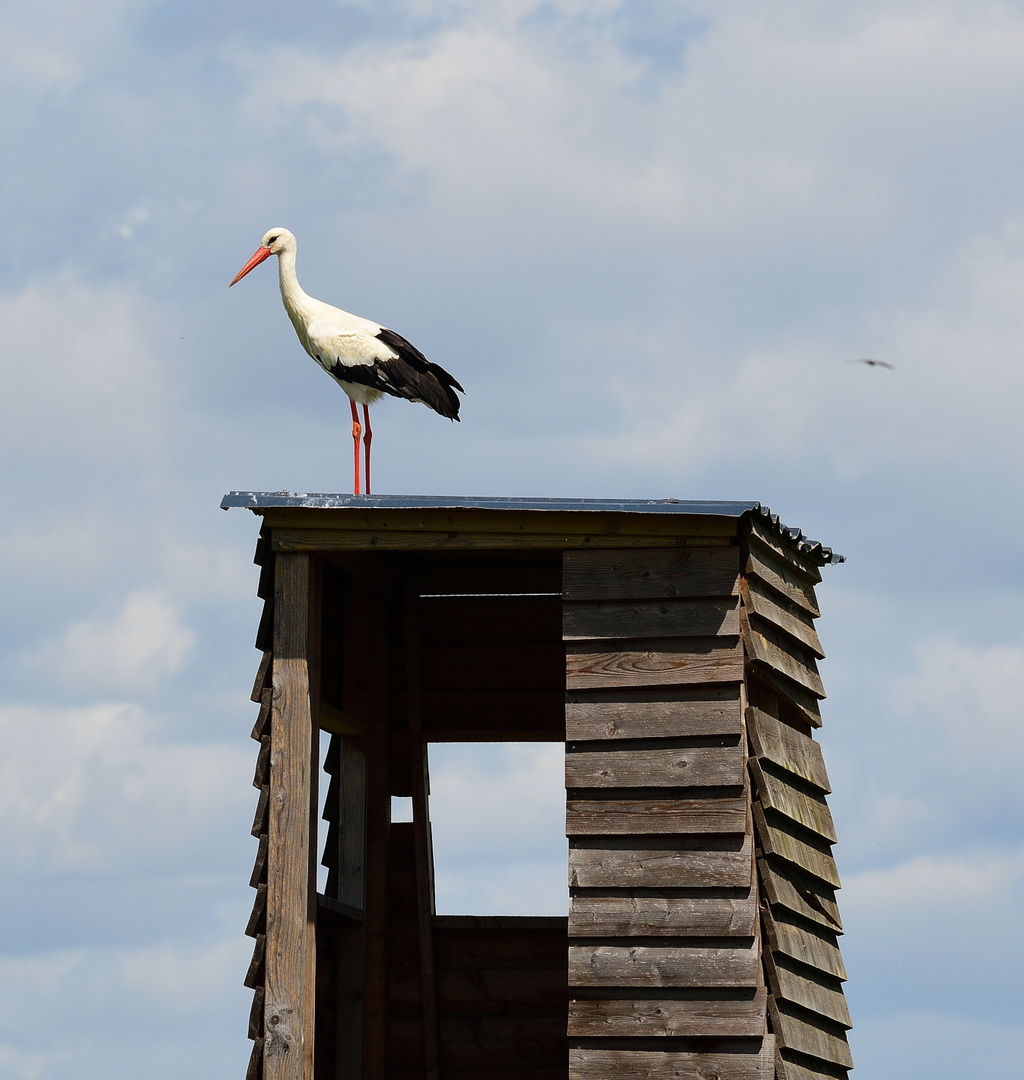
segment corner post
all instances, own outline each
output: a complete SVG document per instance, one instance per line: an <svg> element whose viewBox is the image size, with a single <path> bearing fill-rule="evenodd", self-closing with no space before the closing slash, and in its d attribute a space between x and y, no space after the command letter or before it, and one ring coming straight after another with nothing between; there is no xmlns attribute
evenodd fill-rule
<svg viewBox="0 0 1024 1080"><path fill-rule="evenodd" d="M319 594L316 563L305 553L277 553L275 557L274 652L268 854L264 1080L313 1080L315 1000L316 822L319 756Z"/></svg>

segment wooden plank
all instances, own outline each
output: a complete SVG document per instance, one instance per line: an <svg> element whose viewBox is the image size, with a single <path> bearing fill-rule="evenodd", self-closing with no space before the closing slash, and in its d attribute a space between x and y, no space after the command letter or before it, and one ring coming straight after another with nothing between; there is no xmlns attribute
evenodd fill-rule
<svg viewBox="0 0 1024 1080"><path fill-rule="evenodd" d="M349 1024L361 1013L362 1041L358 1047L351 1044L343 1058L353 1062L349 1076L363 1080L385 1080L386 1062L388 993L387 984L388 910L387 874L389 859L390 793L388 783L388 610L386 594L370 585L365 577L346 576L343 607L343 710L367 723L365 775L366 779L364 888L366 916L362 936L362 998L350 1006Z"/></svg>
<svg viewBox="0 0 1024 1080"><path fill-rule="evenodd" d="M270 793L270 785L261 786L251 832L254 837L259 837L267 834Z"/></svg>
<svg viewBox="0 0 1024 1080"><path fill-rule="evenodd" d="M753 937L756 931L757 911L756 897L752 892L744 898L690 897L681 898L616 896L574 896L570 898L569 921L569 937L688 936L721 937Z"/></svg>
<svg viewBox="0 0 1024 1080"><path fill-rule="evenodd" d="M813 584L820 583L822 577L818 565L771 529L765 521L755 515L750 515L745 519L746 531L788 564L808 578Z"/></svg>
<svg viewBox="0 0 1024 1080"><path fill-rule="evenodd" d="M795 1015L773 999L769 999L769 1011L778 1046L782 1049L786 1049L836 1064L848 1069L853 1067L852 1055L846 1038L832 1033L800 1016Z"/></svg>
<svg viewBox="0 0 1024 1080"><path fill-rule="evenodd" d="M758 841L764 852L794 864L834 888L841 888L841 883L832 856L790 832L775 819L769 824L760 805L755 803L753 809Z"/></svg>
<svg viewBox="0 0 1024 1080"><path fill-rule="evenodd" d="M673 639L632 641L628 649L587 648L580 642L568 643L566 650L565 688L570 691L592 688L626 688L740 681L743 674L743 651L740 644L730 644L730 639L696 638L680 642L673 648Z"/></svg>
<svg viewBox="0 0 1024 1080"><path fill-rule="evenodd" d="M740 746L692 747L672 749L618 749L613 745L607 749L579 751L571 749L572 743L565 756L565 783L567 789L600 788L742 786L746 749Z"/></svg>
<svg viewBox="0 0 1024 1080"><path fill-rule="evenodd" d="M266 883L266 864L268 845L268 839L265 833L259 837L259 844L257 854L249 883L251 888L258 888L260 883Z"/></svg>
<svg viewBox="0 0 1024 1080"><path fill-rule="evenodd" d="M567 800L566 835L638 835L743 833L746 825L746 800L742 797L706 799L611 799L603 800L571 798Z"/></svg>
<svg viewBox="0 0 1024 1080"><path fill-rule="evenodd" d="M803 791L763 768L756 758L751 758L750 765L757 795L764 807L773 809L832 843L836 842L837 838L832 817L823 795L813 796Z"/></svg>
<svg viewBox="0 0 1024 1080"><path fill-rule="evenodd" d="M846 1069L836 1065L820 1063L813 1068L801 1061L792 1060L792 1052L786 1052L780 1048L777 1052L776 1061L776 1080L845 1080L848 1076Z"/></svg>
<svg viewBox="0 0 1024 1080"><path fill-rule="evenodd" d="M736 547L688 548L614 553L566 550L563 557L563 599L567 601L586 601L620 599L644 599L661 600L680 597L724 597L738 594L739 553Z"/></svg>
<svg viewBox="0 0 1024 1080"><path fill-rule="evenodd" d="M691 536L683 532L650 535L624 532L581 533L578 520L572 530L559 533L428 530L296 528L275 526L273 532L273 548L275 552L301 552L314 553L340 551L396 552L509 550L514 551L562 551L568 549L641 549L661 548L675 551L710 546L727 546L729 537L722 535Z"/></svg>
<svg viewBox="0 0 1024 1080"><path fill-rule="evenodd" d="M669 947L576 944L569 940L569 987L753 987L757 985L760 968L757 943L733 947L707 947L680 945Z"/></svg>
<svg viewBox="0 0 1024 1080"><path fill-rule="evenodd" d="M314 719L318 714L318 662L316 574L307 555L289 555L276 557L274 609L275 613L268 842L267 923L264 1071L265 1080L312 1080L315 1006L316 819L319 748Z"/></svg>
<svg viewBox="0 0 1024 1080"><path fill-rule="evenodd" d="M265 932L266 920L266 908L267 886L261 882L257 887L257 893L251 913L245 931L246 936L255 937Z"/></svg>
<svg viewBox="0 0 1024 1080"><path fill-rule="evenodd" d="M656 737L734 735L740 733L739 683L658 691L641 690L618 696L615 700L589 700L582 694L567 694L564 709L567 741L607 740Z"/></svg>
<svg viewBox="0 0 1024 1080"><path fill-rule="evenodd" d="M428 776L427 745L423 738L420 649L421 635L419 620L421 602L416 591L415 581L410 577L406 582L404 598L406 681L413 807L413 828L417 894L418 949L422 988L423 1066L425 1080L437 1080L439 1072L438 1022L435 956L431 920L434 914L434 871L428 805Z"/></svg>
<svg viewBox="0 0 1024 1080"><path fill-rule="evenodd" d="M569 852L569 879L572 888L692 888L696 887L745 888L752 884L752 838L748 835L737 839L734 847L713 849L684 847L681 843L669 848L610 848L580 847L572 843Z"/></svg>
<svg viewBox="0 0 1024 1080"><path fill-rule="evenodd" d="M777 956L769 949L765 949L762 955L771 993L775 998L792 1003L826 1018L841 1027L848 1028L852 1026L847 1002L838 982L825 976L815 978L813 972L795 971L786 958Z"/></svg>
<svg viewBox="0 0 1024 1080"><path fill-rule="evenodd" d="M343 903L361 910L365 905L366 818L366 755L364 747L351 738L339 736L339 768L337 776L339 787L338 820L336 857L337 885L336 898Z"/></svg>
<svg viewBox="0 0 1024 1080"><path fill-rule="evenodd" d="M264 650L262 656L255 679L253 689L251 693L251 700L256 703L261 701L263 691L269 682L272 669L273 654L272 650Z"/></svg>
<svg viewBox="0 0 1024 1080"><path fill-rule="evenodd" d="M565 602L562 606L562 636L564 640L652 638L674 638L712 636L735 636L739 634L738 605L734 596L722 599L687 599L647 601L623 601Z"/></svg>
<svg viewBox="0 0 1024 1080"><path fill-rule="evenodd" d="M269 728L272 703L272 687L265 687L262 692L260 702L260 710L250 736L254 740L258 741L265 735L269 735Z"/></svg>
<svg viewBox="0 0 1024 1080"><path fill-rule="evenodd" d="M843 981L847 980L847 973L834 935L818 935L804 928L776 919L770 913L765 916L765 928L770 946L776 953L781 953Z"/></svg>
<svg viewBox="0 0 1024 1080"><path fill-rule="evenodd" d="M810 727L820 728L822 723L818 698L786 677L776 672L773 668L750 657L752 664L750 674L771 693L783 699L786 705L793 708L801 719Z"/></svg>
<svg viewBox="0 0 1024 1080"><path fill-rule="evenodd" d="M758 1052L742 1053L728 1053L615 1049L570 1048L569 1077L573 1080L636 1080L642 1076L645 1080L774 1080L774 1039L765 1036Z"/></svg>
<svg viewBox="0 0 1024 1080"><path fill-rule="evenodd" d="M265 979L266 935L261 933L256 936L252 957L242 984L247 988L254 989L263 985Z"/></svg>
<svg viewBox="0 0 1024 1080"><path fill-rule="evenodd" d="M747 731L754 754L758 757L768 760L808 782L826 793L832 792L820 746L814 739L796 730L760 709L749 707L746 711Z"/></svg>
<svg viewBox="0 0 1024 1080"><path fill-rule="evenodd" d="M813 584L790 564L780 558L770 549L751 537L748 541L748 552L744 567L744 575L756 577L813 617L821 616L815 595Z"/></svg>
<svg viewBox="0 0 1024 1080"><path fill-rule="evenodd" d="M811 879L804 881L794 881L792 869L788 874L774 867L766 859L760 859L757 864L764 893L773 907L779 907L816 923L826 929L838 933L842 931L839 909L831 888Z"/></svg>
<svg viewBox="0 0 1024 1080"><path fill-rule="evenodd" d="M667 1037L758 1037L764 1034L766 1023L766 990L762 986L746 998L710 999L706 997L680 1000L590 999L573 998L569 1004L568 1033L570 1038L606 1037L611 1038L660 1036Z"/></svg>
<svg viewBox="0 0 1024 1080"><path fill-rule="evenodd" d="M747 617L741 610L741 626L743 630L743 641L752 659L772 668L818 698L826 697L814 657L796 645L766 622L754 616Z"/></svg>
<svg viewBox="0 0 1024 1080"><path fill-rule="evenodd" d="M763 851L793 864L832 887L837 889L841 887L839 876L832 856L791 831L778 819L768 822L760 805L755 803L753 807L757 839Z"/></svg>
<svg viewBox="0 0 1024 1080"><path fill-rule="evenodd" d="M810 615L799 609L786 606L780 595L765 585L757 577L745 577L741 583L741 595L745 609L769 622L793 638L820 660L825 655Z"/></svg>
<svg viewBox="0 0 1024 1080"><path fill-rule="evenodd" d="M589 549L603 538L630 537L640 541L661 538L680 544L695 542L735 543L739 521L734 517L705 514L624 512L616 510L548 510L544 511L456 507L412 508L377 508L369 506L330 509L293 507L263 508L259 511L265 522L272 527L275 541L290 528L337 533L361 530L379 534L412 533L435 537L440 547L454 546L460 534L546 538L555 546ZM570 534L580 534L580 544L568 543ZM453 544L446 545L443 540L453 535Z"/></svg>

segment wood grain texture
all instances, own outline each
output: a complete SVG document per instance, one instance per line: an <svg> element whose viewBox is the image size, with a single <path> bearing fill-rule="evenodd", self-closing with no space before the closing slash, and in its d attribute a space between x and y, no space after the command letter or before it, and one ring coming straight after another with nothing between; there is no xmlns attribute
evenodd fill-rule
<svg viewBox="0 0 1024 1080"><path fill-rule="evenodd" d="M756 987L760 968L756 943L735 947L706 947L679 945L668 947L576 944L569 940L569 987Z"/></svg>
<svg viewBox="0 0 1024 1080"><path fill-rule="evenodd" d="M777 1000L789 1002L826 1018L841 1027L848 1028L852 1026L847 1002L838 982L825 977L815 978L814 973L795 969L783 958L778 957L768 948L763 954L764 967L771 993Z"/></svg>
<svg viewBox="0 0 1024 1080"><path fill-rule="evenodd" d="M639 549L662 548L673 551L728 544L729 537L724 535L688 535L684 533L632 533L624 532L585 533L578 531L580 522L574 521L571 530L555 534L536 532L498 532L471 530L403 530L398 528L340 529L275 527L273 545L275 552L296 552L369 551L373 552L478 551L502 550L521 551L562 551L566 549ZM685 528L681 522L675 527Z"/></svg>
<svg viewBox="0 0 1024 1080"><path fill-rule="evenodd" d="M834 934L816 934L804 928L776 919L769 913L764 920L765 929L770 947L777 953L783 954L843 981L847 980L847 974Z"/></svg>
<svg viewBox="0 0 1024 1080"><path fill-rule="evenodd" d="M692 747L673 749L619 749L613 746L608 749L577 751L569 749L565 757L565 783L567 789L591 788L742 786L745 751L741 746L707 747Z"/></svg>
<svg viewBox="0 0 1024 1080"><path fill-rule="evenodd" d="M751 663L749 675L770 692L784 699L787 705L794 708L800 719L813 729L822 727L819 698L779 673L773 668L747 655Z"/></svg>
<svg viewBox="0 0 1024 1080"><path fill-rule="evenodd" d="M742 730L738 683L717 686L685 688L661 691L632 691L613 700L588 700L581 694L568 694L565 704L565 736L568 741L607 740L683 736L738 735Z"/></svg>
<svg viewBox="0 0 1024 1080"><path fill-rule="evenodd" d="M312 697L310 673L312 572L308 556L293 555L276 558L273 687L269 799L264 1077L268 1080L312 1080L315 976L315 835L316 789L319 766Z"/></svg>
<svg viewBox="0 0 1024 1080"><path fill-rule="evenodd" d="M795 865L834 888L840 888L841 884L832 855L824 852L787 829L775 818L772 823L767 822L762 808L755 802L753 810L758 841L763 851Z"/></svg>
<svg viewBox="0 0 1024 1080"><path fill-rule="evenodd" d="M570 1080L716 1080L772 1080L774 1073L774 1039L766 1035L758 1053L700 1053L679 1051L625 1050L621 1049L609 1050L570 1047Z"/></svg>
<svg viewBox="0 0 1024 1080"><path fill-rule="evenodd" d="M717 937L754 937L758 915L756 897L752 892L747 897L735 899L714 897L692 897L680 898L613 896L574 896L570 898L569 937L690 936Z"/></svg>
<svg viewBox="0 0 1024 1080"><path fill-rule="evenodd" d="M823 794L813 796L782 779L766 769L755 758L750 760L750 768L757 796L764 807L772 809L820 836L831 843L835 843L837 839L833 821Z"/></svg>
<svg viewBox="0 0 1024 1080"><path fill-rule="evenodd" d="M566 835L641 835L743 833L746 825L746 801L743 797L707 799L616 799L598 800L571 798L567 800Z"/></svg>
<svg viewBox="0 0 1024 1080"><path fill-rule="evenodd" d="M563 597L564 601L629 600L661 600L682 597L723 597L738 594L739 560L738 548L730 546L714 548L684 548L614 553L585 551L565 551L563 558Z"/></svg>
<svg viewBox="0 0 1024 1080"><path fill-rule="evenodd" d="M261 659L255 678L253 689L251 693L251 700L254 702L260 702L264 688L269 684L271 676L273 654L272 650L264 650Z"/></svg>
<svg viewBox="0 0 1024 1080"><path fill-rule="evenodd" d="M749 577L755 577L778 592L786 599L813 617L819 617L820 613L812 582L789 563L778 556L772 550L751 537L748 541L748 551L743 573Z"/></svg>
<svg viewBox="0 0 1024 1080"><path fill-rule="evenodd" d="M838 933L842 931L842 924L832 888L816 881L794 882L792 871L786 873L774 867L765 859L759 859L758 870L763 892L773 907L779 907L817 924L828 930Z"/></svg>
<svg viewBox="0 0 1024 1080"><path fill-rule="evenodd" d="M781 722L762 710L751 707L746 712L748 735L754 755L767 760L801 778L826 793L832 792L820 746L814 739Z"/></svg>
<svg viewBox="0 0 1024 1080"><path fill-rule="evenodd" d="M568 1033L570 1037L584 1038L599 1037L615 1038L632 1037L759 1037L764 1034L766 1026L766 991L762 986L748 998L667 1000L605 999L572 999L569 1006Z"/></svg>
<svg viewBox="0 0 1024 1080"><path fill-rule="evenodd" d="M822 576L818 565L777 534L762 520L755 515L750 515L745 521L745 532L771 550L795 570L805 576L814 584L820 583Z"/></svg>
<svg viewBox="0 0 1024 1080"><path fill-rule="evenodd" d="M820 660L824 655L811 615L794 606L788 606L781 596L755 577L745 577L741 584L741 595L744 606L749 612L771 623L794 639Z"/></svg>
<svg viewBox="0 0 1024 1080"><path fill-rule="evenodd" d="M817 698L825 698L824 688L813 656L777 630L770 623L741 611L741 623L744 643L751 659L761 663L789 679Z"/></svg>
<svg viewBox="0 0 1024 1080"><path fill-rule="evenodd" d="M752 878L752 839L749 835L737 840L735 848L724 850L687 849L681 846L667 849L604 848L580 847L570 844L569 857L569 885L574 888L692 888L696 887L745 888L750 886Z"/></svg>
<svg viewBox="0 0 1024 1080"><path fill-rule="evenodd" d="M615 650L600 646L587 648L582 642L567 643L565 685L568 691L605 688L625 688L740 681L743 675L743 650L739 643L731 644L731 639L696 638L676 643L676 639L630 641L630 648Z"/></svg>
<svg viewBox="0 0 1024 1080"><path fill-rule="evenodd" d="M738 604L734 596L722 599L670 600L645 601L635 600L624 601L564 602L562 609L562 635L565 640L651 638L678 638L708 636L735 636L739 634Z"/></svg>
<svg viewBox="0 0 1024 1080"><path fill-rule="evenodd" d="M849 1073L842 1067L820 1062L814 1067L809 1064L813 1059L793 1060L793 1054L781 1048L777 1051L776 1060L776 1080L846 1080Z"/></svg>
<svg viewBox="0 0 1024 1080"><path fill-rule="evenodd" d="M810 1022L803 1016L795 1015L784 1006L769 999L769 1012L779 1047L836 1064L844 1068L853 1068L853 1060L849 1045L846 1039Z"/></svg>

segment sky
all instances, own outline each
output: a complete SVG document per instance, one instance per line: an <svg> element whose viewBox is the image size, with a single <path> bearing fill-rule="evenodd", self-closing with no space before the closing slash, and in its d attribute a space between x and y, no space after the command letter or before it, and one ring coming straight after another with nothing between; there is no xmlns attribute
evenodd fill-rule
<svg viewBox="0 0 1024 1080"><path fill-rule="evenodd" d="M375 407L374 480L378 493L757 500L848 557L820 585L825 758L833 781L856 1077L905 1080L1014 1075L1019 1068L1024 923L1024 813L1018 775L1024 753L1020 413L1024 378L1024 2L965 0L715 2L696 0L244 0L5 0L0 5L0 204L4 219L0 296L0 1080L216 1078L245 1075L252 811L256 587L254 516L217 509L227 490L347 491L352 476L346 399L303 353L281 308L272 262L229 291L226 285L273 225L297 234L299 277L308 293L396 328L467 387L460 425L398 400ZM451 747L432 756L439 906L448 911L557 912L565 901L558 748L497 747L481 758ZM492 875L474 874L498 836L513 854ZM848 362L882 358L893 370Z"/></svg>

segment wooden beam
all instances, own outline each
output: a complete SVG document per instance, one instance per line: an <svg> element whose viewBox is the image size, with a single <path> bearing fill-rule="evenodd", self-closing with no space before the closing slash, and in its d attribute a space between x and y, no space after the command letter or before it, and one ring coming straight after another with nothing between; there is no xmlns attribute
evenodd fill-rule
<svg viewBox="0 0 1024 1080"><path fill-rule="evenodd" d="M648 687L720 682L737 682L743 677L743 651L738 642L734 645L731 638L695 638L674 643L674 639L622 641L623 648L610 650L605 643L569 642L566 648L566 689L570 692L583 689Z"/></svg>
<svg viewBox="0 0 1024 1080"><path fill-rule="evenodd" d="M735 845L710 849L706 843L692 841L693 846L686 846L684 836L673 842L671 847L657 848L649 843L643 847L583 847L571 844L569 854L570 885L574 888L691 888L700 887L723 888L749 888L752 880L752 837L735 837Z"/></svg>
<svg viewBox="0 0 1024 1080"><path fill-rule="evenodd" d="M663 600L684 597L726 597L738 594L739 557L737 547L719 547L682 548L675 550L656 549L618 552L565 550L563 557L563 599L568 602L614 600Z"/></svg>
<svg viewBox="0 0 1024 1080"><path fill-rule="evenodd" d="M746 1053L732 1053L614 1049L570 1048L569 1078L573 1080L656 1080L773 1080L775 1045L772 1036L765 1036L757 1050Z"/></svg>
<svg viewBox="0 0 1024 1080"><path fill-rule="evenodd" d="M626 697L606 701L584 692L567 693L565 707L566 737L568 741L586 741L689 736L739 735L742 729L739 701L739 683L644 691L633 691Z"/></svg>
<svg viewBox="0 0 1024 1080"><path fill-rule="evenodd" d="M677 1037L714 1037L718 1038L759 1037L765 1033L766 991L763 987L757 989L748 997L641 1000L629 998L592 999L576 998L570 1001L568 1031L570 1038Z"/></svg>
<svg viewBox="0 0 1024 1080"><path fill-rule="evenodd" d="M590 743L587 750L577 750L570 743L565 758L565 784L567 789L639 788L654 787L660 788L742 786L744 781L745 748L740 746L689 747L670 749L620 749L613 744L596 749Z"/></svg>
<svg viewBox="0 0 1024 1080"><path fill-rule="evenodd" d="M760 969L757 945L689 946L681 942L671 947L582 944L569 940L569 987L756 987Z"/></svg>
<svg viewBox="0 0 1024 1080"><path fill-rule="evenodd" d="M316 824L319 753L317 733L319 664L317 571L308 555L278 555L275 570L273 683L269 799L264 1076L265 1080L313 1080L315 999Z"/></svg>
<svg viewBox="0 0 1024 1080"><path fill-rule="evenodd" d="M711 937L752 937L756 934L757 898L752 891L748 896L740 898L700 897L689 896L678 898L620 895L603 896L577 895L570 898L569 923L569 937L671 937L688 936Z"/></svg>
<svg viewBox="0 0 1024 1080"><path fill-rule="evenodd" d="M814 739L781 722L776 718L758 708L750 707L746 710L747 728L753 752L759 758L765 759L803 779L827 794L831 789L820 746Z"/></svg>
<svg viewBox="0 0 1024 1080"><path fill-rule="evenodd" d="M421 700L420 640L418 615L420 602L414 579L406 582L404 601L406 687L411 767L414 847L416 871L416 893L422 1000L424 1070L425 1080L439 1080L439 1064L437 990L432 921L434 910L433 860L428 803L429 786L428 777L427 744L423 736L423 722Z"/></svg>

